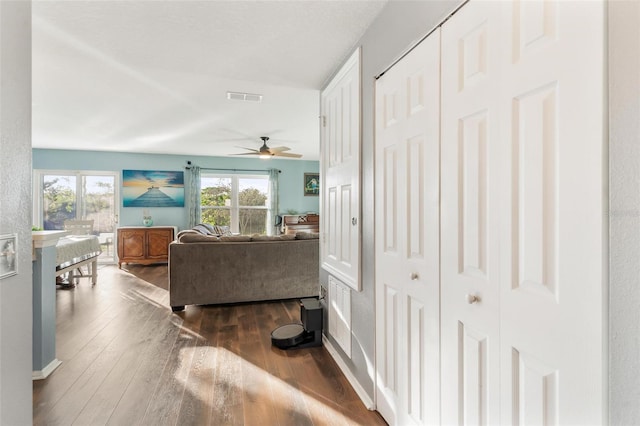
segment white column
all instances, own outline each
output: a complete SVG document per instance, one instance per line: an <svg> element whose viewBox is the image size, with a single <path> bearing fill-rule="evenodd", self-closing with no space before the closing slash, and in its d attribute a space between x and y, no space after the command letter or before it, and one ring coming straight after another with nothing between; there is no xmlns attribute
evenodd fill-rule
<svg viewBox="0 0 640 426"><path fill-rule="evenodd" d="M56 357L56 278L55 274L56 262L56 244L59 238L67 234L67 231L37 231L32 233L34 255L33 264L33 369L32 376L34 380L44 379L56 369L61 363Z"/></svg>

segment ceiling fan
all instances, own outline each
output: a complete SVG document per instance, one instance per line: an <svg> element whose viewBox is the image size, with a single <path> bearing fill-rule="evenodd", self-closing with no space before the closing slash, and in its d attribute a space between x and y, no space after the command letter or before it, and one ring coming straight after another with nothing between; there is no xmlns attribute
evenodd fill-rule
<svg viewBox="0 0 640 426"><path fill-rule="evenodd" d="M290 148L282 146L280 147L270 148L266 145L270 137L262 136L259 138L263 141L263 145L258 149L247 148L243 147L238 147L250 151L246 153L232 154L235 155L257 155L261 158L269 158L275 156L282 157L297 158L301 158L303 155L294 153L284 152L290 150Z"/></svg>

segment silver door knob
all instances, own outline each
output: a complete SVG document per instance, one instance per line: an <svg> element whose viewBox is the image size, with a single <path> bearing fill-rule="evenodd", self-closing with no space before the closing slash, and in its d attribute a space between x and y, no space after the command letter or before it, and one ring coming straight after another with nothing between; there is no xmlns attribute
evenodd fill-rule
<svg viewBox="0 0 640 426"><path fill-rule="evenodd" d="M475 295L471 294L467 294L466 296L466 300L468 304L473 304L478 302L481 300Z"/></svg>
<svg viewBox="0 0 640 426"><path fill-rule="evenodd" d="M410 278L413 282L414 281L418 280L419 276L418 274L414 272L415 273L411 273Z"/></svg>

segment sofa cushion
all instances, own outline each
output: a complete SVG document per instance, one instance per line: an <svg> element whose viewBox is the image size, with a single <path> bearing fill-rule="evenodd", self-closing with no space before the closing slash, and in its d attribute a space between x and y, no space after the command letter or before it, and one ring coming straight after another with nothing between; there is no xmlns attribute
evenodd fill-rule
<svg viewBox="0 0 640 426"><path fill-rule="evenodd" d="M252 241L281 241L292 240L296 239L294 234L282 235L275 235L271 236L262 234L254 234L250 237Z"/></svg>
<svg viewBox="0 0 640 426"><path fill-rule="evenodd" d="M213 235L205 235L197 231L189 230L184 230L179 233L177 238L180 243L201 242L218 242L220 237Z"/></svg>
<svg viewBox="0 0 640 426"><path fill-rule="evenodd" d="M176 240L178 240L179 241L183 235L188 234L199 234L199 232L195 231L192 230L192 229L189 229L185 230L179 231L177 235L176 236Z"/></svg>
<svg viewBox="0 0 640 426"><path fill-rule="evenodd" d="M219 236L219 241L224 242L247 242L251 241L251 236L247 235L224 235L220 237Z"/></svg>
<svg viewBox="0 0 640 426"><path fill-rule="evenodd" d="M301 240L314 239L318 239L319 237L319 233L317 232L297 232L295 235L295 239Z"/></svg>

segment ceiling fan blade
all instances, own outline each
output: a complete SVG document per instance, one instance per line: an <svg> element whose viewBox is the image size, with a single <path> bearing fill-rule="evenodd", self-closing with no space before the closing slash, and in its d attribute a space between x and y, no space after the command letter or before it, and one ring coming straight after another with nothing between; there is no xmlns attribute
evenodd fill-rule
<svg viewBox="0 0 640 426"><path fill-rule="evenodd" d="M300 154L290 153L282 152L278 152L273 154L275 156L283 157L296 158L300 158L303 156Z"/></svg>
<svg viewBox="0 0 640 426"><path fill-rule="evenodd" d="M290 149L290 148L283 146L278 147L270 148L270 151L276 153L274 152L278 152L289 151Z"/></svg>
<svg viewBox="0 0 640 426"><path fill-rule="evenodd" d="M233 155L262 155L258 152L251 152L247 153L242 153L230 154Z"/></svg>
<svg viewBox="0 0 640 426"><path fill-rule="evenodd" d="M249 148L238 146L235 147L238 148L243 149L254 152L255 153L260 153L260 151L252 148Z"/></svg>

